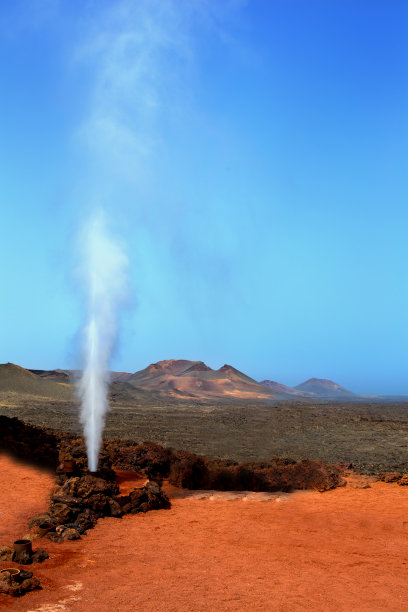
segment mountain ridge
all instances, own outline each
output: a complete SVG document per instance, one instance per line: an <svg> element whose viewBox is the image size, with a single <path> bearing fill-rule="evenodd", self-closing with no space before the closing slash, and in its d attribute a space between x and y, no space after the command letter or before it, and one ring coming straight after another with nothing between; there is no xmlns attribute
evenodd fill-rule
<svg viewBox="0 0 408 612"><path fill-rule="evenodd" d="M318 378L311 378L293 387L268 379L258 382L228 363L215 370L200 360L167 359L150 364L143 369L135 372L111 372L112 393L124 401L140 394L141 398L149 397L168 397L203 400L244 399L249 400L300 400L304 398L310 400L359 400L367 398L375 401L387 396L356 394L335 382L328 379ZM13 364L0 364L0 391L13 391L50 396L61 395L63 387L68 387L80 374L79 370L56 369L52 370L25 369Z"/></svg>
<svg viewBox="0 0 408 612"><path fill-rule="evenodd" d="M188 398L205 399L227 398L270 399L272 392L232 366L226 364L218 369L214 370L201 361L175 360L164 360L150 365L134 374L127 379L126 383L134 387L149 388L157 392L171 396L178 397L184 396Z"/></svg>
<svg viewBox="0 0 408 612"><path fill-rule="evenodd" d="M323 395L327 397L353 397L357 394L328 379L311 378L301 383L293 388L299 391L320 395Z"/></svg>

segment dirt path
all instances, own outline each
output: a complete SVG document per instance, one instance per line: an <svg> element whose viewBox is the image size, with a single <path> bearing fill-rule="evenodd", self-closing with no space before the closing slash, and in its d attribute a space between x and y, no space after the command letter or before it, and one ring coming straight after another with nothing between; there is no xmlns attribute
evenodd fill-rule
<svg viewBox="0 0 408 612"><path fill-rule="evenodd" d="M400 611L408 608L407 576L408 566L408 489L376 482L369 489L342 488L328 493L301 492L288 495L186 493L172 489L172 509L117 519L104 519L80 541L57 545L45 540L35 540L33 548L44 546L50 551L50 559L32 568L41 581L43 589L15 600L0 594L0 608L11 611L50 612L62 610L77 612L126 612L135 610L172 612L246 610L291 612L295 610L332 611ZM4 456L0 458L1 512L1 544L9 543L26 532L25 520L46 507L45 501L50 485L50 476L12 461Z"/></svg>

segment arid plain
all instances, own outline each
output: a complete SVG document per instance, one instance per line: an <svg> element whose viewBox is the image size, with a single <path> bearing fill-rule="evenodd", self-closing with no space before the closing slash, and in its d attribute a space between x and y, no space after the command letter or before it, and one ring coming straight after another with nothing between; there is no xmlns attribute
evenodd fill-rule
<svg viewBox="0 0 408 612"><path fill-rule="evenodd" d="M235 370L229 379L223 374L222 380L211 381L211 393L198 397L181 393L174 381L186 388L186 376L166 377L166 391L160 391L161 377L157 386L140 386L140 375L135 387L124 381L114 382L111 386L110 400L111 410L107 416L104 436L141 442L149 440L176 449L182 449L212 457L228 458L238 461L265 461L275 456L296 459L319 459L330 463L343 462L352 463L357 472L374 474L384 471L408 472L408 403L403 401L368 401L357 396L351 398L283 397L265 388L265 396L259 399L261 385ZM11 364L0 365L0 414L17 417L31 424L58 429L77 434L81 433L78 403L75 398L73 379L60 371L45 372L41 376ZM199 369L200 377L187 377L197 385L202 375ZM235 394L223 392L228 384Z"/></svg>

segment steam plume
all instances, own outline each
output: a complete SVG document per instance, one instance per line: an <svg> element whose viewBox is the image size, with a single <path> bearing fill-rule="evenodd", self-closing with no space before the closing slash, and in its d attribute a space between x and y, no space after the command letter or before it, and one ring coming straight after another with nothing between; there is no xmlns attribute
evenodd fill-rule
<svg viewBox="0 0 408 612"><path fill-rule="evenodd" d="M110 381L109 368L110 360L117 338L120 308L127 293L127 272L128 260L121 247L108 231L105 218L102 212L98 212L89 221L83 235L83 264L81 273L86 301L87 318L83 331L84 368L78 387L81 403L81 421L83 425L86 442L89 471L97 471L98 457L106 413L109 407L108 398L108 386Z"/></svg>

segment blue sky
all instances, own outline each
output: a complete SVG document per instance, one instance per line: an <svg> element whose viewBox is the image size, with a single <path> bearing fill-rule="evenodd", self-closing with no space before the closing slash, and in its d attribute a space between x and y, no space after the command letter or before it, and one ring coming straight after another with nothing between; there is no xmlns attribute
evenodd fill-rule
<svg viewBox="0 0 408 612"><path fill-rule="evenodd" d="M408 393L407 187L408 67L408 5L404 1L348 0L262 0L225 2L169 0L110 1L4 0L0 5L1 148L0 285L0 359L33 368L75 367L78 363L78 332L83 322L83 307L74 276L79 262L78 235L94 206L105 209L112 231L124 243L130 261L131 298L122 318L121 337L111 368L132 371L165 358L201 359L216 368L228 362L258 380L269 378L292 386L310 377L330 378L355 391L365 393Z"/></svg>

